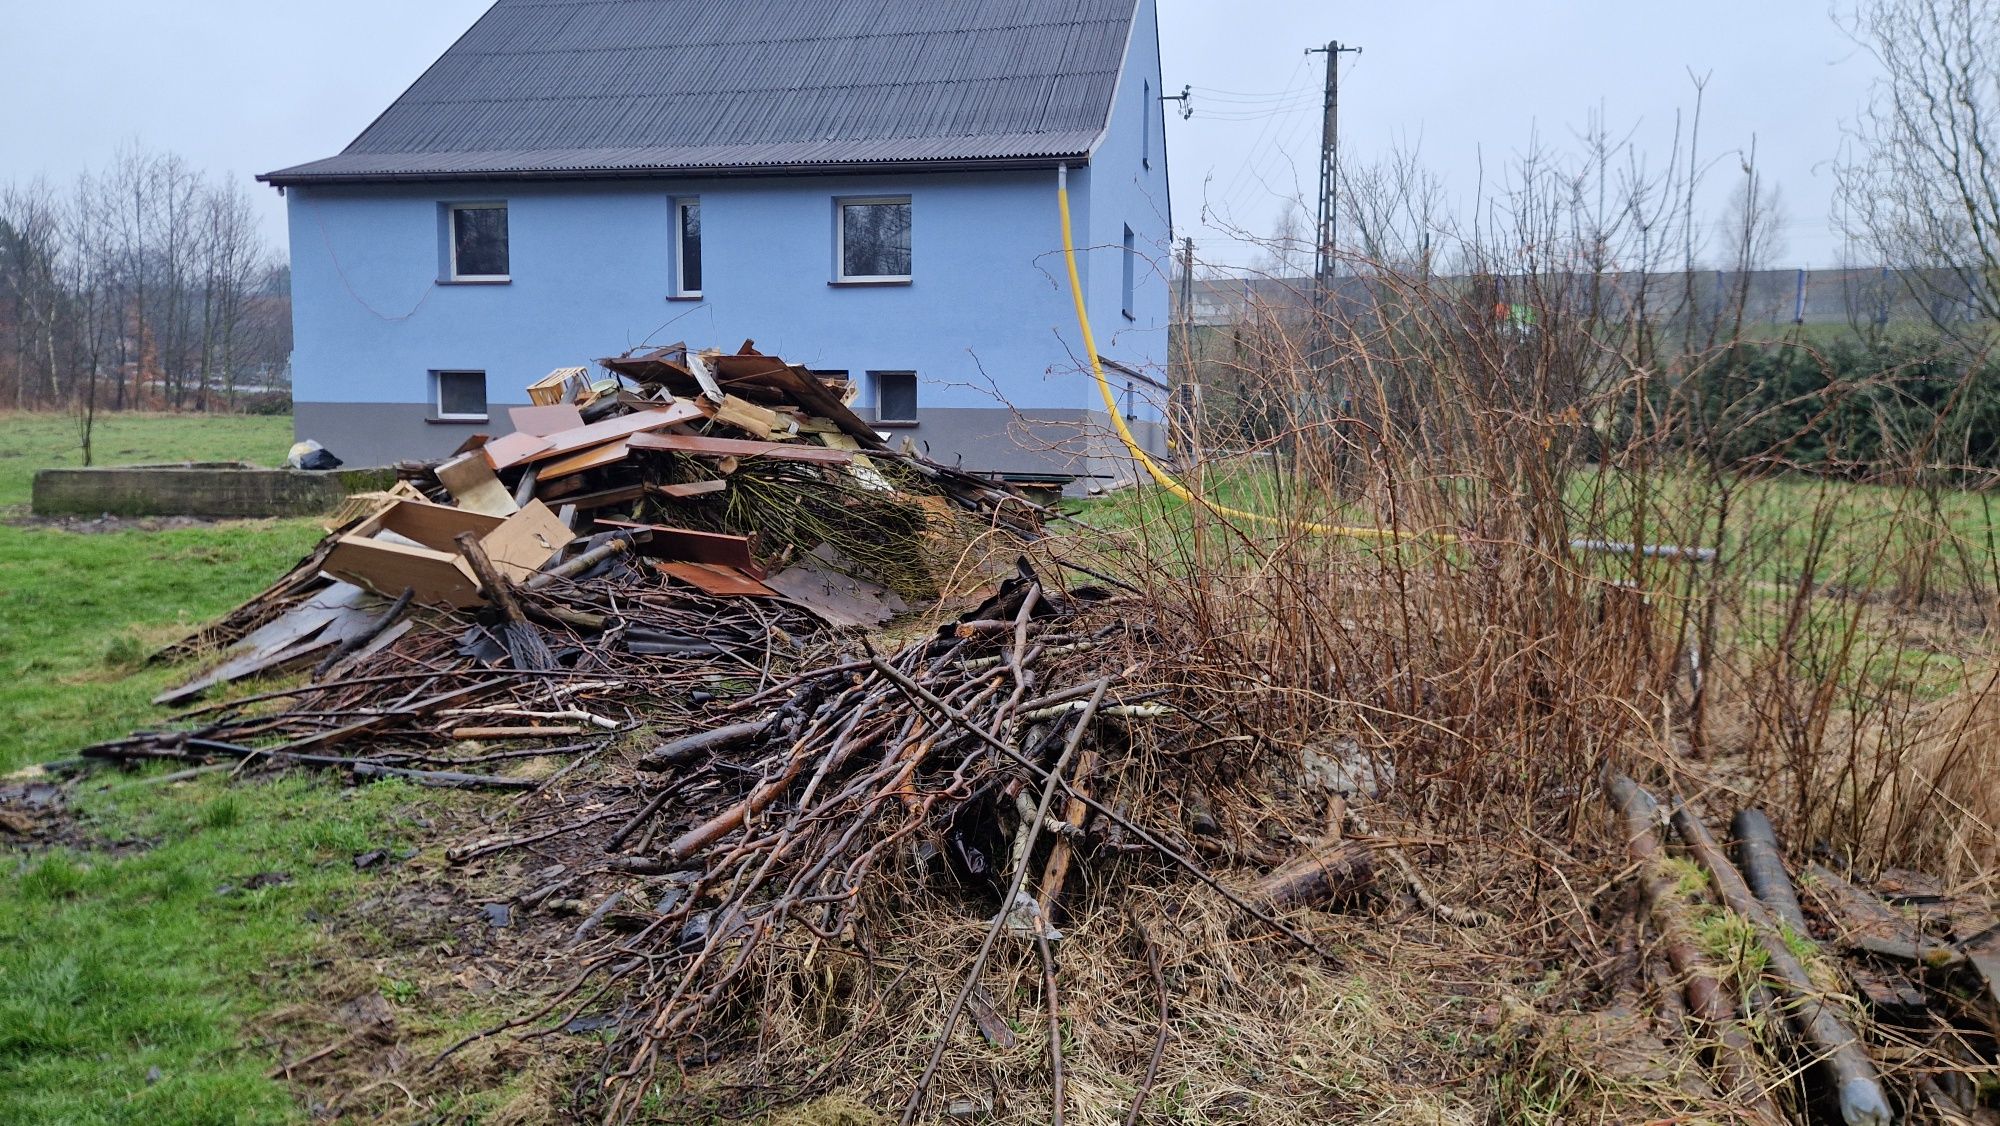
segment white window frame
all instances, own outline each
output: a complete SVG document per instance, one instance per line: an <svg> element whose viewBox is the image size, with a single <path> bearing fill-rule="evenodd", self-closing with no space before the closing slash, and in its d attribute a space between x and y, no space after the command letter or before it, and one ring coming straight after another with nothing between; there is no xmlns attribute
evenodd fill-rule
<svg viewBox="0 0 2000 1126"><path fill-rule="evenodd" d="M701 206L701 197L696 195L672 198L674 277L674 296L681 298L700 298L704 296L702 289L687 287L685 283L686 273L686 261L684 237L686 208L691 205L697 208ZM703 240L705 244L705 227Z"/></svg>
<svg viewBox="0 0 2000 1126"><path fill-rule="evenodd" d="M490 418L490 397L488 401L488 410L477 413L450 413L445 410L443 390L446 376L474 375L480 379L483 392L491 393L487 384L488 372L478 369L432 369L431 376L434 412L433 418L440 421L458 421L483 422Z"/></svg>
<svg viewBox="0 0 2000 1126"><path fill-rule="evenodd" d="M912 195L899 195L844 197L835 197L835 253L834 264L836 281L844 283L905 283L913 280L913 274L889 275L850 275L845 273L845 209L852 205L891 205L900 204L910 208L912 227L912 269L914 262L914 211Z"/></svg>
<svg viewBox="0 0 2000 1126"><path fill-rule="evenodd" d="M456 227L458 215L461 211L480 210L508 210L508 203L504 201L482 201L478 202L454 202L447 205L446 237L450 280L456 282L495 283L511 281L511 215L509 215L508 251L509 273L496 275L474 275L461 273L458 266Z"/></svg>
<svg viewBox="0 0 2000 1126"><path fill-rule="evenodd" d="M877 425L898 426L918 425L919 419L916 415L920 408L919 381L915 370L903 369L882 369L869 372L874 392L876 420ZM884 409L884 377L909 377L912 393L912 416L907 418L891 418L886 415Z"/></svg>

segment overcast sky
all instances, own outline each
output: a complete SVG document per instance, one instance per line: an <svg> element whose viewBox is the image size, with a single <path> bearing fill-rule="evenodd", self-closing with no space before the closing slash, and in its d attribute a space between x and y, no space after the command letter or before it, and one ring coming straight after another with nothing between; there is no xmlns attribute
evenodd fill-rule
<svg viewBox="0 0 2000 1126"><path fill-rule="evenodd" d="M1601 0L1412 0L1330 5L1323 0L1161 0L1165 87L1196 86L1193 120L1168 117L1175 219L1208 258L1240 259L1203 215L1262 235L1276 228L1285 198L1314 193L1323 59L1303 49L1336 38L1365 49L1343 59L1342 149L1355 162L1398 148L1416 148L1462 206L1476 188L1482 160L1489 171L1523 147L1532 132L1562 144L1595 110L1664 162L1677 110L1693 106L1689 70L1708 75L1702 148L1714 157L1756 142L1759 165L1783 193L1785 221L1778 258L1783 265L1832 266L1842 258L1829 227L1830 160L1867 90L1871 65L1832 23L1825 0L1681 0L1669 5ZM105 162L123 139L179 152L202 168L243 176L333 154L354 137L487 7L489 0L342 0L338 4L227 0L162 5L155 0L15 0L0 45L0 180L45 175L60 181ZM253 192L274 241L283 242L282 203L260 185ZM1710 208L1720 214L1735 160L1718 165Z"/></svg>

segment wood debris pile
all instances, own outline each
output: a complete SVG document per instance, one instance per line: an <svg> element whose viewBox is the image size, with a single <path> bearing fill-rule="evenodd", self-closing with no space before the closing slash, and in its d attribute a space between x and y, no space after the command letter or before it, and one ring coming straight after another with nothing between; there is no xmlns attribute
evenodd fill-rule
<svg viewBox="0 0 2000 1126"><path fill-rule="evenodd" d="M1729 850L1678 797L1663 805L1629 778L1614 777L1609 797L1625 823L1628 856L1637 867L1643 916L1657 944L1649 969L1663 1009L1682 1015L1685 1031L1707 1042L1708 1084L1720 1101L1753 1122L1836 1121L1859 1126L1884 1126L1899 1121L1992 1122L1988 1086L2000 1053L2000 923L1986 900L1949 894L1915 872L1883 871L1870 889L1857 875L1812 862L1793 880L1770 819L1756 809L1740 810L1731 823Z"/></svg>
<svg viewBox="0 0 2000 1126"><path fill-rule="evenodd" d="M308 672L310 684L254 703L196 710L192 728L138 735L88 749L92 758L220 757L398 775L436 784L521 788L517 780L427 769L472 762L450 748L467 740L594 739L660 716L633 699L671 696L670 686L715 695L722 679L766 680L828 650L841 630L878 626L957 583L975 542L1018 546L1038 532L1040 510L1001 487L908 453L896 453L847 407L843 389L747 345L733 355L674 347L603 361L604 379L566 368L528 388L537 404L511 412L518 429L497 439L478 435L446 462L407 466L393 491L356 498L311 555L270 589L160 657L179 659L221 652L199 676L158 696L158 705L187 705L220 686L254 677ZM290 711L270 714L271 699L290 701Z"/></svg>

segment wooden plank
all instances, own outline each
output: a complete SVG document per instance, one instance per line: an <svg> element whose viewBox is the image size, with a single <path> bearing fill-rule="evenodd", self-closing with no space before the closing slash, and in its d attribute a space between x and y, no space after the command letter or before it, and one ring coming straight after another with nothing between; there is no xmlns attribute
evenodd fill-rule
<svg viewBox="0 0 2000 1126"><path fill-rule="evenodd" d="M635 435L628 441L633 449L670 451L709 457L764 457L821 464L848 464L853 456L849 452L800 443L768 442L676 434L647 433Z"/></svg>
<svg viewBox="0 0 2000 1126"><path fill-rule="evenodd" d="M712 595L731 596L775 597L777 593L765 584L737 569L693 562L655 562L654 566L660 571Z"/></svg>
<svg viewBox="0 0 2000 1126"><path fill-rule="evenodd" d="M646 486L649 492L672 499L685 499L722 492L728 488L728 481L724 478L665 485Z"/></svg>
<svg viewBox="0 0 2000 1126"><path fill-rule="evenodd" d="M489 463L496 470L503 470L523 464L534 455L549 448L552 442L546 437L523 433L517 431L488 442L481 448Z"/></svg>
<svg viewBox="0 0 2000 1126"><path fill-rule="evenodd" d="M476 450L438 465L435 473L462 509L503 517L520 510L511 492L499 482L492 467L483 454Z"/></svg>
<svg viewBox="0 0 2000 1126"><path fill-rule="evenodd" d="M516 432L545 437L585 426L580 410L574 405L567 403L509 408L509 416Z"/></svg>
<svg viewBox="0 0 2000 1126"><path fill-rule="evenodd" d="M697 402L711 420L733 427L755 436L760 440L795 432L795 427L777 411L748 401L732 394L724 394L718 403L704 399Z"/></svg>
<svg viewBox="0 0 2000 1126"><path fill-rule="evenodd" d="M629 439L621 439L554 461L544 463L539 468L538 482L544 484L589 470L615 464L626 459L630 452Z"/></svg>
<svg viewBox="0 0 2000 1126"><path fill-rule="evenodd" d="M450 553L453 538L464 531L483 536L498 528L505 518L421 500L403 500L382 512L361 534L371 534L377 530L388 530L429 548ZM392 595L401 593L399 587Z"/></svg>
<svg viewBox="0 0 2000 1126"><path fill-rule="evenodd" d="M566 457L581 451L643 432L700 420L704 417L700 409L692 404L679 401L662 409L637 411L547 436L550 446L533 454L524 460L530 463Z"/></svg>
<svg viewBox="0 0 2000 1126"><path fill-rule="evenodd" d="M753 557L751 541L748 537L600 518L595 523L602 527L649 530L653 533L651 541L638 549L653 558L737 567L759 577L763 574Z"/></svg>

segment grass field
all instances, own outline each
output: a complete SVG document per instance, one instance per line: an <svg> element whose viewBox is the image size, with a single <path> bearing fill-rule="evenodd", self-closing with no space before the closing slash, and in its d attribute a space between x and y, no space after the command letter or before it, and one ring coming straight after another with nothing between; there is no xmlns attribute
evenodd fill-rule
<svg viewBox="0 0 2000 1126"><path fill-rule="evenodd" d="M347 789L329 780L292 777L243 785L212 777L165 787L109 773L86 780L78 790L82 834L96 842L135 842L116 849L96 845L0 856L0 1120L9 1123L251 1123L303 1119L288 1091L267 1077L269 1053L247 1046L243 1023L300 985L328 940L315 918L368 879L351 864L353 854L392 843L416 796L401 785ZM159 720L148 698L188 670L144 666L146 653L258 591L292 564L321 534L311 520L277 520L81 533L25 521L29 483L40 466L78 463L72 420L64 416L5 414L0 417L0 680L0 772L63 756L83 744ZM289 418L113 416L98 423L98 463L234 459L276 464L289 444Z"/></svg>

